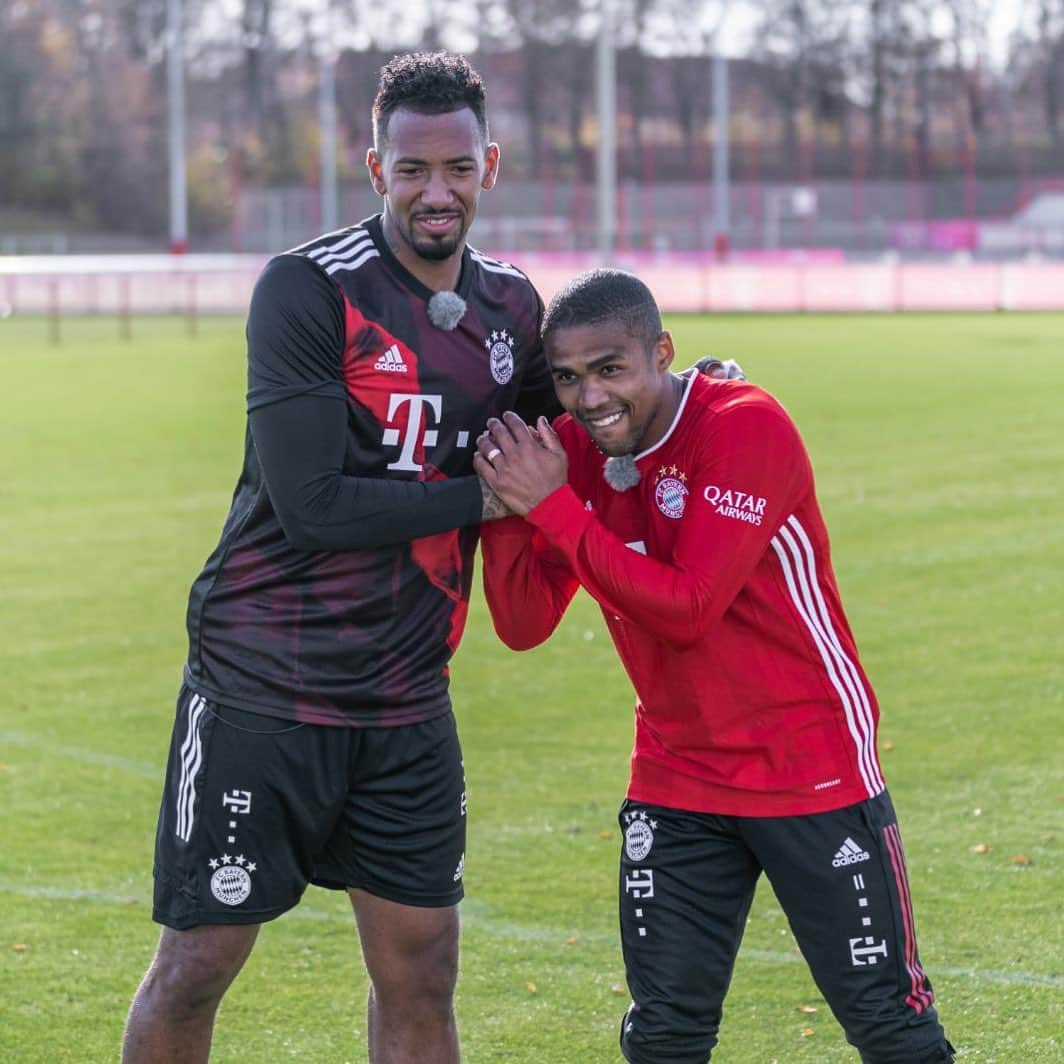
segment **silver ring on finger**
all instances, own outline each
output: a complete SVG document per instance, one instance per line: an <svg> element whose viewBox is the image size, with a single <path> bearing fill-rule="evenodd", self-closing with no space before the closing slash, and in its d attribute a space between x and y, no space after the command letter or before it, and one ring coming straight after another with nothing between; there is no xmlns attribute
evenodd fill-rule
<svg viewBox="0 0 1064 1064"><path fill-rule="evenodd" d="M491 463L496 457L502 453L500 448L495 447L486 455L486 460Z"/></svg>

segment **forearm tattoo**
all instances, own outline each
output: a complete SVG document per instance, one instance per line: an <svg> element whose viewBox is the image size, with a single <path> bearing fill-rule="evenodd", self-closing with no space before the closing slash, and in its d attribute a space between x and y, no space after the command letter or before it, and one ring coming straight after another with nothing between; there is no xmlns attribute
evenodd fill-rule
<svg viewBox="0 0 1064 1064"><path fill-rule="evenodd" d="M482 497L482 520L487 521L509 516L511 512L502 501L494 492L483 478L478 478L481 487Z"/></svg>

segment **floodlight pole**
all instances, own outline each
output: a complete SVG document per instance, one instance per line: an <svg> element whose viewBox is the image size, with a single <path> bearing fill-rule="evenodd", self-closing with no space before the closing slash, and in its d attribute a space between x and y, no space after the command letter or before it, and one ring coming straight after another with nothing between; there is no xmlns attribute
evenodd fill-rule
<svg viewBox="0 0 1064 1064"><path fill-rule="evenodd" d="M728 60L716 45L713 57L714 150L713 162L714 212L714 250L718 258L726 258L730 248L729 172L729 77Z"/></svg>
<svg viewBox="0 0 1064 1064"><path fill-rule="evenodd" d="M182 0L167 0L167 59L169 164L170 252L177 254L184 253L188 248L184 89L184 49Z"/></svg>
<svg viewBox="0 0 1064 1064"><path fill-rule="evenodd" d="M327 44L320 57L319 78L320 171L321 193L321 227L324 232L332 232L339 227L339 204L337 170L336 54L332 51L331 45Z"/></svg>
<svg viewBox="0 0 1064 1064"><path fill-rule="evenodd" d="M597 157L598 238L599 252L603 265L609 265L613 255L616 224L616 195L617 175L616 144L616 81L614 9L614 0L600 0L601 24L596 56L598 128L599 137Z"/></svg>

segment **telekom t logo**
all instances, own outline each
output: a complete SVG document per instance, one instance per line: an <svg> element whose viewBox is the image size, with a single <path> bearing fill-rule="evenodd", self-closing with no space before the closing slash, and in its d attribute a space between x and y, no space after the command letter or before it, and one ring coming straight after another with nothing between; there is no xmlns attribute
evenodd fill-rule
<svg viewBox="0 0 1064 1064"><path fill-rule="evenodd" d="M392 470L420 471L423 467L413 460L418 441L418 435L421 425L423 407L430 407L436 424L440 422L442 411L442 395L398 394L392 393L389 401L388 420L392 421L401 407L408 406L406 425L402 433L399 428L387 428L383 434L382 443L386 446L397 446L402 438L402 449L397 460L386 467ZM419 442L425 447L435 446L439 437L436 429L426 427Z"/></svg>

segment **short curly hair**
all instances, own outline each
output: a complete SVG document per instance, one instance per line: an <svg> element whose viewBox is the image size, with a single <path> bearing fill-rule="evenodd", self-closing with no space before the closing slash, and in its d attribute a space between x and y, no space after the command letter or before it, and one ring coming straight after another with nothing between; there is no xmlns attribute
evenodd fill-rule
<svg viewBox="0 0 1064 1064"><path fill-rule="evenodd" d="M389 119L396 110L405 109L422 114L445 114L468 107L472 110L485 143L489 140L484 87L481 77L464 56L443 51L410 53L395 56L381 68L379 85L372 111L374 142L380 152L386 145Z"/></svg>
<svg viewBox="0 0 1064 1064"><path fill-rule="evenodd" d="M622 324L627 334L642 341L647 352L651 351L662 333L662 323L658 306L650 289L636 276L623 270L600 268L582 274L569 281L552 299L545 313L541 327L541 335L545 342L557 330L586 325L600 325L611 321Z"/></svg>

